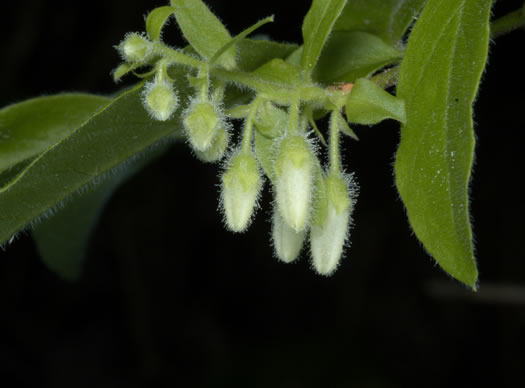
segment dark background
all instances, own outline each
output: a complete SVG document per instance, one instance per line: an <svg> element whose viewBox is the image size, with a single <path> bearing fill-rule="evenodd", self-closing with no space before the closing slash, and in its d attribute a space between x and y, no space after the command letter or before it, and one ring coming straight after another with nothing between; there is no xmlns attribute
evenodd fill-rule
<svg viewBox="0 0 525 388"><path fill-rule="evenodd" d="M404 210L393 183L393 156L399 140L398 126L391 122L357 129L361 142L344 141L346 168L355 172L361 188L349 250L339 270L331 278L319 277L311 270L305 253L297 264L285 265L274 259L269 242L269 191L266 187L262 208L250 230L241 236L225 231L218 210L218 167L197 162L185 144L176 144L164 156L121 187L109 203L92 238L83 275L76 284L63 281L41 264L30 236L23 236L0 255L0 384L11 387L369 387L522 386L525 379L525 271L523 177L524 85L522 54L525 32L517 31L494 41L475 110L477 149L471 195L481 290L475 295L445 274L423 250L409 229ZM0 106L33 97L66 90L110 94L123 85L114 85L109 72L120 63L114 48L128 31L143 31L143 15L165 1L95 1L85 2L25 0L3 10ZM278 40L300 42L300 23L311 2L270 1L208 1L233 34L266 15L276 14L276 22L262 30ZM496 17L520 6L522 1L500 0L493 9ZM172 23L165 34L171 44L184 45Z"/></svg>

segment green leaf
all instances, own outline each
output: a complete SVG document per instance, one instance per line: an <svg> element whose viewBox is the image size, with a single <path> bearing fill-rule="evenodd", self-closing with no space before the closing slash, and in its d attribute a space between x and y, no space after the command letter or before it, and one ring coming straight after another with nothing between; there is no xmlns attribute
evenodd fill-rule
<svg viewBox="0 0 525 388"><path fill-rule="evenodd" d="M277 85L281 88L294 88L302 82L301 73L300 68L281 59L276 58L267 62L262 66L253 72L261 81Z"/></svg>
<svg viewBox="0 0 525 388"><path fill-rule="evenodd" d="M123 63L113 70L112 74L113 76L113 80L116 82L120 80L123 76L133 71L141 66L141 64L137 64Z"/></svg>
<svg viewBox="0 0 525 388"><path fill-rule="evenodd" d="M146 21L146 31L151 40L155 41L160 39L163 28L169 18L174 12L174 7L168 6L164 6L153 9L148 15Z"/></svg>
<svg viewBox="0 0 525 388"><path fill-rule="evenodd" d="M474 257L469 213L468 188L472 165L475 139L473 132L472 107L487 57L491 0L469 1L429 0L410 36L405 56L401 66L397 91L406 103L407 121L401 131L401 141L395 164L396 184L407 210L409 220L416 235L444 270L457 279L475 288L478 274Z"/></svg>
<svg viewBox="0 0 525 388"><path fill-rule="evenodd" d="M301 61L301 67L310 75L316 64L327 39L337 19L346 3L346 0L312 0L312 6L305 17L302 28L302 32L304 44Z"/></svg>
<svg viewBox="0 0 525 388"><path fill-rule="evenodd" d="M401 51L386 43L383 40L372 34L364 32L346 31L334 31L330 39L323 50L320 58L313 75L315 81L325 84L332 84L338 82L354 82L357 78L367 77L377 70L387 65L397 62L401 59L402 55Z"/></svg>
<svg viewBox="0 0 525 388"><path fill-rule="evenodd" d="M46 215L35 227L32 232L40 256L48 268L67 280L74 281L80 276L90 237L105 205L119 185L144 167L167 148L165 144L145 153L143 157L135 158L99 184L71 196L54 214Z"/></svg>
<svg viewBox="0 0 525 388"><path fill-rule="evenodd" d="M422 8L426 0L352 0L347 3L335 25L333 30L359 31L372 33L378 36L386 42L392 45L397 45L407 29Z"/></svg>
<svg viewBox="0 0 525 388"><path fill-rule="evenodd" d="M220 21L201 0L171 0L171 4L175 9L175 17L185 37L191 45L203 58L208 59L212 58L219 50L231 40L230 34ZM235 46L232 46L219 58L218 63L228 69L232 69L236 67L236 53Z"/></svg>
<svg viewBox="0 0 525 388"><path fill-rule="evenodd" d="M354 139L354 140L359 141L359 139L355 132L351 129L345 119L344 119L340 114L338 118L339 122L339 130L345 134L345 135L349 136Z"/></svg>
<svg viewBox="0 0 525 388"><path fill-rule="evenodd" d="M315 121L314 112L314 108L316 108L312 105L306 105L303 112L308 122L321 142L324 146L328 146L326 141L323 135L319 129ZM321 117L322 117L327 114L323 112Z"/></svg>
<svg viewBox="0 0 525 388"><path fill-rule="evenodd" d="M120 166L131 158L179 129L181 120L179 115L166 122L153 121L145 111L141 101L142 86L138 85L120 95L96 113L87 121L58 143L41 154L37 158L20 178L7 190L0 193L0 242L4 242L49 209L54 207L86 185L102 179L107 173ZM175 76L180 96L188 96L189 92L185 78L184 70L180 70ZM181 102L180 113L188 103L186 99ZM34 121L32 125L38 125L38 121Z"/></svg>
<svg viewBox="0 0 525 388"><path fill-rule="evenodd" d="M404 123L406 121L405 104L403 100L390 94L369 80L362 78L356 81L347 99L345 110L348 121L360 124L375 124L383 120L390 118Z"/></svg>
<svg viewBox="0 0 525 388"><path fill-rule="evenodd" d="M299 46L286 58L286 62L295 65L299 67L301 66L301 61L303 49L303 45Z"/></svg>
<svg viewBox="0 0 525 388"><path fill-rule="evenodd" d="M48 268L65 279L72 281L78 279L81 273L90 235L97 221L104 206L119 183L121 179L107 179L95 187L80 194L76 194L64 204L62 209L58 209L56 213L46 217L36 225L32 233L40 256Z"/></svg>
<svg viewBox="0 0 525 388"><path fill-rule="evenodd" d="M284 43L279 43L271 41L247 39L243 39L236 44L238 52L237 62L239 69L246 71L252 71L258 68L273 58L285 58L291 54L298 46L294 44Z"/></svg>
<svg viewBox="0 0 525 388"><path fill-rule="evenodd" d="M9 188L9 186L15 182L18 178L22 176L25 171L38 156L33 156L15 165L10 167L3 171L0 175L0 192L1 192Z"/></svg>
<svg viewBox="0 0 525 388"><path fill-rule="evenodd" d="M63 139L69 135L73 129L78 127L86 121L92 114L110 101L107 97L85 94L62 94L58 95L35 98L3 108L0 112L0 193L11 183L18 178L36 156Z"/></svg>

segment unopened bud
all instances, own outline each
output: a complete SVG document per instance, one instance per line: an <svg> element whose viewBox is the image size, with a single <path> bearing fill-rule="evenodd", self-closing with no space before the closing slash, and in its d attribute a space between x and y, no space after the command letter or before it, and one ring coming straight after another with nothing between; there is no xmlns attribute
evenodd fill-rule
<svg viewBox="0 0 525 388"><path fill-rule="evenodd" d="M272 236L274 248L277 258L284 262L289 263L297 259L299 255L306 236L306 231L297 232L284 221L277 207L275 207L273 215Z"/></svg>
<svg viewBox="0 0 525 388"><path fill-rule="evenodd" d="M160 80L156 77L154 81L146 84L143 93L143 103L148 112L156 119L160 121L164 121L170 118L177 108L178 104L178 98L171 84L165 80Z"/></svg>
<svg viewBox="0 0 525 388"><path fill-rule="evenodd" d="M240 152L231 159L228 167L222 178L222 204L225 215L226 224L229 229L235 232L242 232L246 230L251 220L257 203L257 199L262 185L257 163L255 156L250 153Z"/></svg>
<svg viewBox="0 0 525 388"><path fill-rule="evenodd" d="M276 199L279 210L285 222L297 232L305 230L308 226L310 218L312 197L312 193L314 172L314 157L310 148L305 138L299 135L295 135L285 138L281 143L278 156L275 165L275 183Z"/></svg>
<svg viewBox="0 0 525 388"><path fill-rule="evenodd" d="M152 49L152 43L145 37L139 34L135 33L129 33L121 43L118 48L123 58L126 62L135 63L141 63L146 62L150 58Z"/></svg>
<svg viewBox="0 0 525 388"><path fill-rule="evenodd" d="M342 177L338 174L331 174L325 180L325 191L323 197L318 198L318 204L310 234L311 254L312 256L314 269L320 274L325 275L330 275L335 271L340 261L343 251L344 245L348 235L350 216L353 207L351 199L349 195L348 185Z"/></svg>
<svg viewBox="0 0 525 388"><path fill-rule="evenodd" d="M223 127L219 127L210 147L204 152L196 150L195 149L195 153L198 158L204 162L213 163L219 161L223 157L228 146L229 140L229 135L227 131Z"/></svg>
<svg viewBox="0 0 525 388"><path fill-rule="evenodd" d="M215 106L209 102L205 101L203 102L196 102L189 110L183 122L185 128L191 143L195 150L203 152L207 150L212 144L214 138L221 123L221 119Z"/></svg>

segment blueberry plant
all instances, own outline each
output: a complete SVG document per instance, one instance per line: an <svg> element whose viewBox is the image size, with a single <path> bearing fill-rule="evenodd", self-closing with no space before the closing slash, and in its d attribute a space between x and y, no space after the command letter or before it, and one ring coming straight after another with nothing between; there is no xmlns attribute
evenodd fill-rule
<svg viewBox="0 0 525 388"><path fill-rule="evenodd" d="M271 243L278 259L289 264L308 250L313 269L323 276L335 272L349 243L349 231L358 192L354 177L341 162L340 137L358 138L351 127L352 123L372 125L389 118L400 122L401 138L395 157L395 181L413 231L430 255L453 277L475 289L478 275L473 249L468 193L474 149L472 107L487 58L489 39L524 24L521 9L489 24L492 0L313 0L302 26L303 44L282 44L253 34L274 19L272 15L233 36L202 0L171 0L171 4L154 9L147 15L144 32L129 32L116 47L123 61L112 73L116 82L125 76L139 78L138 83L112 98L86 94L64 94L35 98L3 108L0 112L0 242L7 246L19 231L30 227L43 260L53 269L67 278L78 277L81 255L100 210L116 187L127 177L145 165L152 154L163 152L168 140L185 140L197 158L208 163L220 162L221 207L226 228L234 232L245 232L254 218L263 185L270 186L273 198ZM178 48L168 46L163 37L178 30L166 24L173 17L189 46ZM319 128L316 122L327 115L328 128ZM233 144L235 128L240 129L238 144Z"/></svg>

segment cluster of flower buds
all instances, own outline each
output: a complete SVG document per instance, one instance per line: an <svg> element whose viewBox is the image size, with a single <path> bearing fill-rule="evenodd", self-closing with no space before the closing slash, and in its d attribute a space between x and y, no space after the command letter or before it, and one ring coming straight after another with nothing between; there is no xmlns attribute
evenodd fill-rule
<svg viewBox="0 0 525 388"><path fill-rule="evenodd" d="M227 151L230 137L229 132L230 126L225 120L221 101L216 101L209 97L209 85L208 72L204 71L200 78L193 78L196 94L182 114L182 121L184 130L189 143L195 154L201 161L213 163L221 160ZM166 59L156 55L153 49L154 43L146 35L135 33L129 33L117 48L125 62L131 70L144 65L149 65L154 67L153 71L148 74L153 80L145 82L142 95L142 101L146 110L154 120L166 121L173 117L179 105L179 100L173 81L168 73L168 69L173 63Z"/></svg>
<svg viewBox="0 0 525 388"><path fill-rule="evenodd" d="M156 61L153 80L145 83L142 96L144 106L152 118L161 121L165 121L171 118L179 106L177 94L172 81L168 74L168 63L163 59ZM148 64L152 61L153 56L153 42L149 40L146 35L135 33L128 33L125 38L117 48L126 64L130 65L130 69Z"/></svg>
<svg viewBox="0 0 525 388"><path fill-rule="evenodd" d="M272 146L274 157L270 160L272 170L267 174L273 184L274 204L272 226L272 240L277 259L289 263L297 260L309 234L310 248L313 268L321 275L330 275L337 268L347 240L353 206L354 185L350 176L345 176L338 168L339 164L330 167L327 174L321 169L313 142L307 137L306 128L289 128L280 132L285 134L276 138ZM234 232L244 232L249 225L257 205L257 199L262 186L257 156L245 142L242 151L236 151L226 164L226 169L222 179L222 206L227 227ZM246 125L244 136L250 136L251 125ZM330 152L338 152L337 147ZM254 120L263 125L258 118ZM332 136L338 136L336 131ZM332 143L337 145L337 139Z"/></svg>
<svg viewBox="0 0 525 388"><path fill-rule="evenodd" d="M272 237L276 255L281 261L289 263L298 258L308 232L310 236L310 250L313 268L321 275L331 275L339 264L347 238L351 219L353 186L351 177L345 178L342 173L331 170L327 177L320 169L312 147L305 137L298 134L283 138L279 148L279 153L275 162L275 177L274 181L275 203L273 214L273 226Z"/></svg>
<svg viewBox="0 0 525 388"><path fill-rule="evenodd" d="M274 197L272 224L272 241L277 259L287 263L296 261L309 236L313 268L321 275L330 275L337 268L347 240L353 206L353 183L339 168L338 130L341 106L335 106L331 128L330 157L330 166L326 173L321 167L314 142L309 136L307 126L310 109L301 110L301 98L299 93L294 94L289 103L287 112L273 105L272 99L257 93L255 99L246 106L248 113L235 117L244 119L244 132L239 146L228 154L221 180L221 196L220 200L226 227L233 232L243 232L248 229L258 205L258 201L263 184L263 173L271 181ZM231 128L223 108L222 96L226 85L225 81L209 80L214 63L225 64L220 62L220 54L216 54L210 59L204 55L199 61L173 49L168 56L156 48L161 47L160 30L149 28L148 35L129 33L118 47L124 62L124 73L145 65L152 67L152 71L146 74L142 95L143 105L152 118L159 121L171 120L181 104L185 107L177 117L189 144L197 157L204 162L218 162L228 153ZM192 66L194 70L187 73L189 83L195 94L180 103L173 79L169 75L170 66L183 64ZM254 146L254 132L263 130L274 134L266 138L273 139L261 156L261 150ZM163 14L164 10L160 9L154 16ZM219 53L223 53L229 49L226 45ZM208 50L204 44L200 51ZM282 118L275 121L274 114Z"/></svg>

